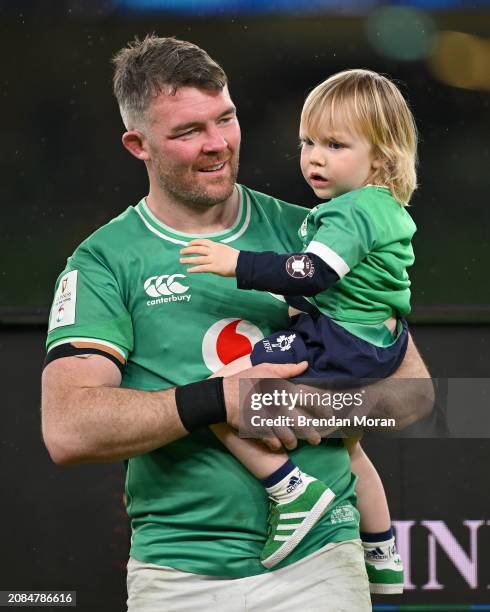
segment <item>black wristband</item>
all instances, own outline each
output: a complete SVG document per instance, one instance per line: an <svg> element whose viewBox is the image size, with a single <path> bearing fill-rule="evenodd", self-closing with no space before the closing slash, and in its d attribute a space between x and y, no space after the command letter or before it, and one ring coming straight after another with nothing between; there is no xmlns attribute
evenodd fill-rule
<svg viewBox="0 0 490 612"><path fill-rule="evenodd" d="M191 432L199 428L222 422L226 422L227 417L223 386L223 377L216 377L177 387L175 393L175 397L178 414L186 430Z"/></svg>

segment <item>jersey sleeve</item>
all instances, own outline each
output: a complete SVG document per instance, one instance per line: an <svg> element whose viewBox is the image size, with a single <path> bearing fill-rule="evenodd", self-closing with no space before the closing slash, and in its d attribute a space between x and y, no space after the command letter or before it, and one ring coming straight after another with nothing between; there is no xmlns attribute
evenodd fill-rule
<svg viewBox="0 0 490 612"><path fill-rule="evenodd" d="M240 251L236 270L237 288L242 289L252 289L271 292L289 296L312 296L328 288L340 279L334 270L315 254L305 253L279 254L272 252L258 252Z"/></svg>
<svg viewBox="0 0 490 612"><path fill-rule="evenodd" d="M377 233L375 225L367 210L360 206L354 198L341 196L329 203L319 207L313 215L314 233L305 246L304 251L315 254L329 266L342 278L355 266L362 261L375 246Z"/></svg>
<svg viewBox="0 0 490 612"><path fill-rule="evenodd" d="M131 317L126 307L118 281L114 273L103 256L92 248L82 245L68 261L67 266L57 280L54 298L50 313L47 346L48 352L64 344L69 344L79 349L86 349L106 353L124 364L133 348L133 331Z"/></svg>

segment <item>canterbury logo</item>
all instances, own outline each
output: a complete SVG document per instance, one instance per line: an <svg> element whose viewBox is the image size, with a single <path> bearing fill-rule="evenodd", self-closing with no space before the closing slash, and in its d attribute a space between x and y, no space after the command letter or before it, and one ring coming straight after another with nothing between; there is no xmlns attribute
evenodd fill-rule
<svg viewBox="0 0 490 612"><path fill-rule="evenodd" d="M147 279L144 284L144 288L147 294L152 297L157 298L161 296L170 296L176 294L182 294L188 291L189 287L176 280L186 278L186 276L182 274L175 274L171 275L152 276Z"/></svg>

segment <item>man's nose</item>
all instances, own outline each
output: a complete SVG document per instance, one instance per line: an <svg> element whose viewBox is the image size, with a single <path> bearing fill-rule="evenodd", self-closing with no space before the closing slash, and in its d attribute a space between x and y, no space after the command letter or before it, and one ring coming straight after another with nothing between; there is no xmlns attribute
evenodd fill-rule
<svg viewBox="0 0 490 612"><path fill-rule="evenodd" d="M227 149L228 143L221 132L218 128L212 128L207 131L205 141L203 147L203 152L208 153L221 152Z"/></svg>

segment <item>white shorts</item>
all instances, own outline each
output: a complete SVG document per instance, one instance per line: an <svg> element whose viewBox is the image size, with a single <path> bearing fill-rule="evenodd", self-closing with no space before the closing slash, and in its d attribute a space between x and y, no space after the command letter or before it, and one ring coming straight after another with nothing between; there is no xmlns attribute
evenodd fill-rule
<svg viewBox="0 0 490 612"><path fill-rule="evenodd" d="M332 543L291 565L269 573L244 578L232 579L188 573L173 568L140 562L131 557L128 563L128 612L262 612L266 610L273 612L366 612L372 611L361 540L350 540L339 543Z"/></svg>

